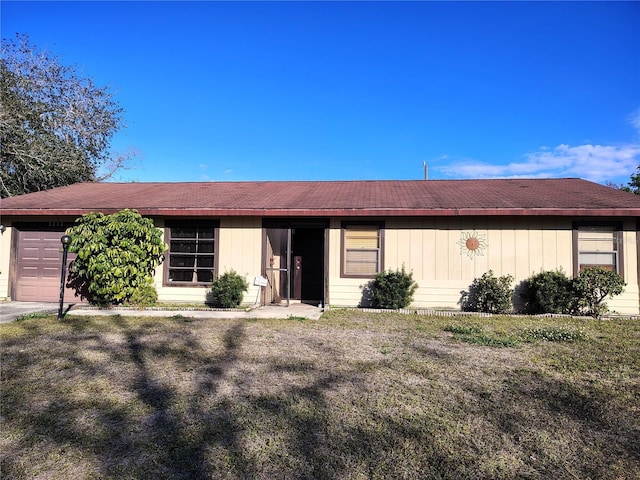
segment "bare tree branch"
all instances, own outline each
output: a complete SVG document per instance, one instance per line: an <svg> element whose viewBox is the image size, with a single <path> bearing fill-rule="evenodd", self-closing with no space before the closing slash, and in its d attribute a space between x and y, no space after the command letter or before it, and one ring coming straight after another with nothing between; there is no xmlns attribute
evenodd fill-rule
<svg viewBox="0 0 640 480"><path fill-rule="evenodd" d="M91 78L79 76L74 68L61 64L56 56L32 46L26 35L17 35L15 40L3 40L0 66L0 196L5 197L86 181L97 181L111 178L119 169L123 169L138 154L133 151L111 157L109 149L112 137L122 126L122 109L113 99L113 94L105 87L97 87Z"/></svg>

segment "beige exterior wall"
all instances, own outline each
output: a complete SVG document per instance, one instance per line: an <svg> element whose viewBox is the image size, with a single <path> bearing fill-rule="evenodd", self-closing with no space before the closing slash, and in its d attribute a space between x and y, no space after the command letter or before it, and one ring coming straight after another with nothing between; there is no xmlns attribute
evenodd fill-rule
<svg viewBox="0 0 640 480"><path fill-rule="evenodd" d="M511 275L515 278L514 286L539 271L561 268L571 277L573 270L572 219L539 217L432 218L392 218L385 221L384 256L384 269L396 269L405 266L419 285L412 306L419 308L459 308L460 291L467 290L473 279L492 269L496 276ZM340 278L340 218L331 221L330 240L331 244L329 264L330 304L336 306L357 306L362 298L362 289L369 279ZM624 293L608 302L610 309L623 314L639 314L637 253L635 223L633 219L628 219L624 226L624 269L627 286ZM473 256L465 247L465 240L471 236L478 238L480 247Z"/></svg>
<svg viewBox="0 0 640 480"><path fill-rule="evenodd" d="M218 270L220 274L224 273L233 269L239 274L244 276L249 284L249 290L244 295L243 303L248 304L255 303L259 288L253 285L254 277L260 275L262 243L262 219L257 217L234 217L232 218L221 218L220 223L218 242ZM162 265L156 270L155 281L159 300L165 302L205 303L209 289L205 287L171 287L163 286L164 270ZM158 220L155 224L160 228L164 229L164 220Z"/></svg>
<svg viewBox="0 0 640 480"><path fill-rule="evenodd" d="M0 301L10 300L9 283L10 268L11 248L11 244L13 232L13 229L10 224L4 224L6 228L5 232L0 234Z"/></svg>
<svg viewBox="0 0 640 480"><path fill-rule="evenodd" d="M426 217L422 218L395 218L385 220L384 267L391 270L404 266L412 272L419 286L412 305L417 308L459 308L460 292L467 289L473 280L491 269L497 276L509 274L515 277L514 286L538 271L561 268L570 276L573 271L573 249L572 228L574 219L538 217L493 217L459 218ZM218 255L218 268L221 274L232 269L246 278L250 286L243 303L254 304L260 289L252 284L254 277L260 275L262 250L262 219L258 217L237 217L220 219ZM330 223L328 239L328 266L329 304L333 306L357 306L362 298L362 289L369 279L340 278L341 218L333 218ZM624 220L623 243L624 274L627 285L623 294L608 301L610 310L624 314L639 314L638 263L638 242L635 217ZM202 303L206 300L207 287L163 287L164 269L162 265L156 270L155 281L160 301ZM0 301L10 296L9 284L12 232L11 222L6 221L7 230L0 236ZM464 246L464 240L473 234L480 242L479 254L470 256ZM165 227L162 219L155 221L159 228Z"/></svg>
<svg viewBox="0 0 640 480"><path fill-rule="evenodd" d="M635 229L635 223L631 220L625 223L625 229L623 232L623 244L624 252L623 256L624 268L624 276L626 284L625 293L606 301L610 310L624 314L636 314L640 313L639 300L640 296L638 272L639 271L638 258L640 239Z"/></svg>

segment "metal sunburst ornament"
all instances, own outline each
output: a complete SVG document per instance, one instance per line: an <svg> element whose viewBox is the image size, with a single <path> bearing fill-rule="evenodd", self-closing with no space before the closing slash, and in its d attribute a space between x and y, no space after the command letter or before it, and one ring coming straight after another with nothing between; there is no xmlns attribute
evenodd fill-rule
<svg viewBox="0 0 640 480"><path fill-rule="evenodd" d="M476 256L484 256L484 251L488 246L485 239L485 235L477 233L475 230L471 232L463 232L460 240L456 243L460 246L461 254L466 253L468 257L472 259Z"/></svg>

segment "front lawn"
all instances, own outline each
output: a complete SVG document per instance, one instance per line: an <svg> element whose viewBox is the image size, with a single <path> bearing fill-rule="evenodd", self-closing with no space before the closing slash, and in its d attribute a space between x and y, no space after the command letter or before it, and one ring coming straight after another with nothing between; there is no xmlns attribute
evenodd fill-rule
<svg viewBox="0 0 640 480"><path fill-rule="evenodd" d="M640 466L640 324L637 320L537 319L523 317L455 318L333 310L317 321L292 318L285 320L226 320L173 318L97 317L68 317L60 324L53 315L0 325L2 355L0 477L10 479L85 479L89 478L170 479L419 479L637 479Z"/></svg>

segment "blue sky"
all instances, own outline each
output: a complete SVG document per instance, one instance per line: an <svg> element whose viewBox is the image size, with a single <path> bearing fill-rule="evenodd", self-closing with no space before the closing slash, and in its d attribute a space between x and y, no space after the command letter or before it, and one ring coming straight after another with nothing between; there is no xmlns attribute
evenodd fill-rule
<svg viewBox="0 0 640 480"><path fill-rule="evenodd" d="M184 181L421 179L426 160L430 179L530 177L579 177L601 182L627 183L640 162L640 2L353 2L1 2L2 38L25 32L39 48L49 50L102 86L109 85L124 110L127 127L113 139L114 152L135 148L140 158L115 178L122 181Z"/></svg>

